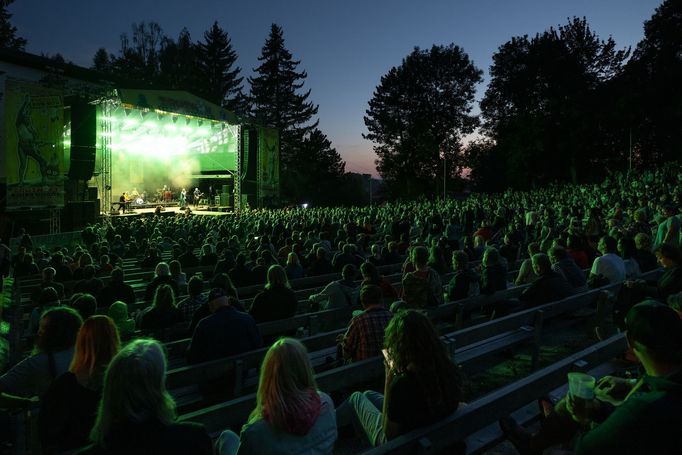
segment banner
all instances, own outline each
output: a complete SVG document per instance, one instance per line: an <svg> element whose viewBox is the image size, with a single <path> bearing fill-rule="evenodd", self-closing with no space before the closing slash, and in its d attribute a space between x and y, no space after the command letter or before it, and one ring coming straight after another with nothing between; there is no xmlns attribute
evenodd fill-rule
<svg viewBox="0 0 682 455"><path fill-rule="evenodd" d="M260 201L279 197L279 173L280 169L279 162L279 135L277 129L269 128L258 128L258 162L260 179L258 183L258 192Z"/></svg>
<svg viewBox="0 0 682 455"><path fill-rule="evenodd" d="M12 209L28 207L64 207L64 143L63 98L60 92L31 83L7 79L5 90L5 129L6 133L5 162L7 189L7 208Z"/></svg>

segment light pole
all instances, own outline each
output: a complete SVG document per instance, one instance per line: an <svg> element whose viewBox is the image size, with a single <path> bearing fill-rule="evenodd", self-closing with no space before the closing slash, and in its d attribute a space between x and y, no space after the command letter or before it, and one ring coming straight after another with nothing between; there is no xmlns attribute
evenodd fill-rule
<svg viewBox="0 0 682 455"><path fill-rule="evenodd" d="M446 192L447 172L447 161L446 156L447 155L443 154L443 162L444 166L443 177L443 201L447 200L446 199Z"/></svg>

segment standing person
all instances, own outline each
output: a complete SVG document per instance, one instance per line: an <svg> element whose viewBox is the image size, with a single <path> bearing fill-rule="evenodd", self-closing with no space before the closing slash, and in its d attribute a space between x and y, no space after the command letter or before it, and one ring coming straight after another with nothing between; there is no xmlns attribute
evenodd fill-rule
<svg viewBox="0 0 682 455"><path fill-rule="evenodd" d="M69 370L54 381L41 401L41 407L38 419L39 435L44 454L61 453L88 445L90 430L94 424L101 393L106 368L113 357L118 352L120 345L119 335L115 324L108 316L97 315L87 318L81 327L76 340L74 355Z"/></svg>
<svg viewBox="0 0 682 455"><path fill-rule="evenodd" d="M213 453L211 439L202 425L188 422L177 422L175 402L166 389L165 382L167 366L163 348L159 342L147 339L138 339L125 346L112 360L105 375L102 397L94 426L90 434L90 439L94 444L78 453L83 455L108 454L147 454L158 453L166 455L204 454L209 455Z"/></svg>
<svg viewBox="0 0 682 455"><path fill-rule="evenodd" d="M267 283L264 290L258 293L255 297L250 309L250 313L257 323L278 320L292 317L296 314L298 303L296 295L290 286L284 268L279 265L271 265L268 270L267 275Z"/></svg>
<svg viewBox="0 0 682 455"><path fill-rule="evenodd" d="M257 404L248 421L242 428L240 436L229 430L224 431L216 444L218 455L253 454L282 454L286 453L311 454L331 454L337 437L336 419L333 402L328 395L318 390L306 348L297 340L290 338L281 338L269 349L262 363L257 396Z"/></svg>
<svg viewBox="0 0 682 455"><path fill-rule="evenodd" d="M199 207L199 202L202 194L198 187L195 187L193 194L195 209Z"/></svg>
<svg viewBox="0 0 682 455"><path fill-rule="evenodd" d="M461 381L456 367L428 317L415 310L403 310L394 315L385 332L384 344L386 353L384 396L374 391L356 392L337 408L337 425L341 427L353 423L357 431L365 435L372 446L379 446L387 441L418 428L432 424L452 414L458 407L461 395Z"/></svg>
<svg viewBox="0 0 682 455"><path fill-rule="evenodd" d="M183 187L180 193L179 201L179 205L181 209L184 209L187 205L187 192L185 188Z"/></svg>

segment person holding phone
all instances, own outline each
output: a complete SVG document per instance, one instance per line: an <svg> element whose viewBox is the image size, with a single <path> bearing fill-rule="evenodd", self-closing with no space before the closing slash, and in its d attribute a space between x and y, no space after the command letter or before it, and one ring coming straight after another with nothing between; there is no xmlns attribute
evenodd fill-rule
<svg viewBox="0 0 682 455"><path fill-rule="evenodd" d="M384 340L385 376L384 395L374 391L355 392L337 408L337 426L353 424L357 432L364 435L373 446L379 446L385 442L417 428L432 424L452 414L458 407L461 396L461 380L456 367L428 317L422 313L414 310L403 310L394 315L385 331Z"/></svg>

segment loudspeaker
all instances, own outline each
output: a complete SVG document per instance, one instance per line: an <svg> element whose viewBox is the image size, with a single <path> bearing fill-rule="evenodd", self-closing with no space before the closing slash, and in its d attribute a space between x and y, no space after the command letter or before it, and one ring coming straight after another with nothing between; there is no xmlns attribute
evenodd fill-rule
<svg viewBox="0 0 682 455"><path fill-rule="evenodd" d="M80 230L87 225L95 222L95 221L99 215L100 200L96 200L92 201L68 202L62 212L62 231Z"/></svg>
<svg viewBox="0 0 682 455"><path fill-rule="evenodd" d="M91 179L94 171L96 154L96 138L97 134L96 113L96 106L90 104L84 101L80 100L74 102L71 106L71 143L70 166L68 175L69 179L76 180L87 180Z"/></svg>

